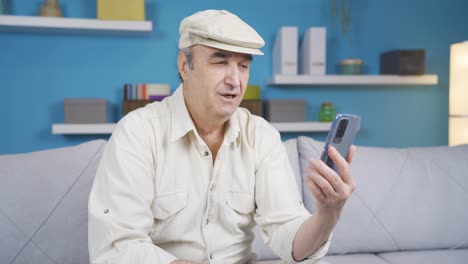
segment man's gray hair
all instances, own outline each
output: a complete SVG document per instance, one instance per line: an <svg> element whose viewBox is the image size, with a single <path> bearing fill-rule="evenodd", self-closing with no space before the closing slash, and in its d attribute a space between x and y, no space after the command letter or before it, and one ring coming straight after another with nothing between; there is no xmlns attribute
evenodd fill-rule
<svg viewBox="0 0 468 264"><path fill-rule="evenodd" d="M178 50L184 54L187 60L187 64L189 65L189 69L192 70L193 68L193 54L192 49L191 47L188 47ZM182 83L183 81L183 80L179 71L179 79Z"/></svg>

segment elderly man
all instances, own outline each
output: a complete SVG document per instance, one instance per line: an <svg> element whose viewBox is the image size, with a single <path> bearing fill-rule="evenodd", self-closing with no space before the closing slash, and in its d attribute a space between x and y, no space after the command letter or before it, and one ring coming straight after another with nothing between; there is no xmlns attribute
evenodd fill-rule
<svg viewBox="0 0 468 264"><path fill-rule="evenodd" d="M262 118L250 114L246 109L238 108L246 89L252 55L262 55L260 49L265 44L257 32L235 15L223 10L206 10L187 17L181 22L178 61L179 75L182 83L172 96L130 113L119 122L105 149L89 199L89 248L91 263L165 263L248 263L256 257L251 251L252 227L258 223L268 244L284 261L291 262L320 258L326 253L331 233L346 200L353 190L355 184L349 169L353 148L347 161L331 147L329 154L339 168L339 175L319 160L310 160L306 184L317 200L317 211L312 215L304 208L298 193L291 168L278 132Z"/></svg>

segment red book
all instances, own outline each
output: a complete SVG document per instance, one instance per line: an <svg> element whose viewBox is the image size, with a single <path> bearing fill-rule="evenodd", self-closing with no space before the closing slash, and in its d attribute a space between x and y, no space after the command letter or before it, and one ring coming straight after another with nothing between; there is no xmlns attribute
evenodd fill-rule
<svg viewBox="0 0 468 264"><path fill-rule="evenodd" d="M146 83L145 83L143 84L142 85L142 98L140 99L144 100L147 100L147 94L146 87Z"/></svg>

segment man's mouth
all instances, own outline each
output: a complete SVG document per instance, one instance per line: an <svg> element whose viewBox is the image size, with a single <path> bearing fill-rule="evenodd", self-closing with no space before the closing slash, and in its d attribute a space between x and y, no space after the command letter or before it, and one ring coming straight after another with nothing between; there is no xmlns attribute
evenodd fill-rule
<svg viewBox="0 0 468 264"><path fill-rule="evenodd" d="M220 94L221 96L227 99L233 99L237 97L237 95L235 94Z"/></svg>

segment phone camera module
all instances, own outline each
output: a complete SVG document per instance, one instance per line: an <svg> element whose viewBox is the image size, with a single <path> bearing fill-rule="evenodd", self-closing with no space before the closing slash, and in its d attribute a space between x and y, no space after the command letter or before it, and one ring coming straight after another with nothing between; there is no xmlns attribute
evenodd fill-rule
<svg viewBox="0 0 468 264"><path fill-rule="evenodd" d="M338 126L337 132L333 141L335 143L340 143L344 134L346 130L347 126L349 120L348 119L345 119L341 120Z"/></svg>

